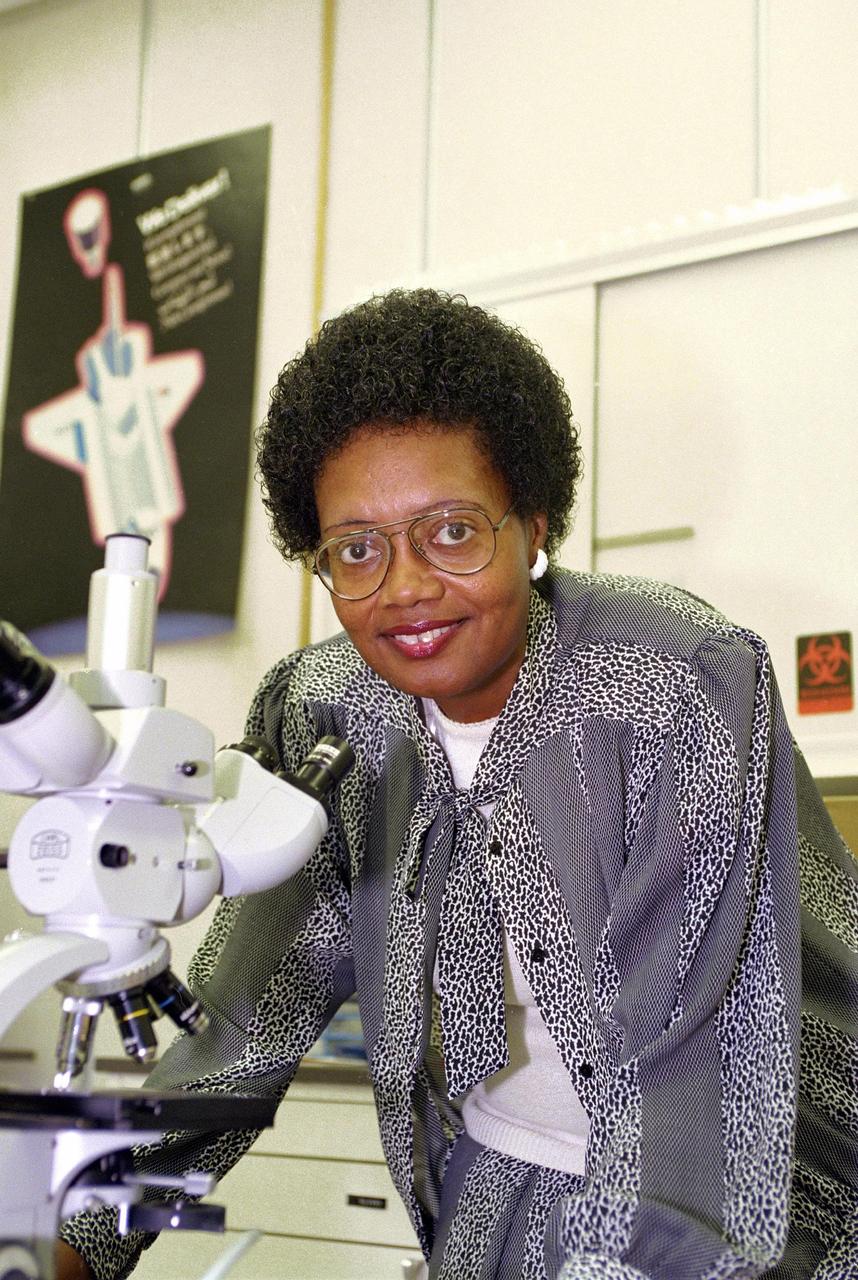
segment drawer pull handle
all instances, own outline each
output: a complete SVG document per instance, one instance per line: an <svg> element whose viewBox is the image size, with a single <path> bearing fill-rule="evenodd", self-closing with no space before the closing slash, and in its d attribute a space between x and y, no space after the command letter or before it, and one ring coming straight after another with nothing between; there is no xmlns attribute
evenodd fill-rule
<svg viewBox="0 0 858 1280"><path fill-rule="evenodd" d="M374 1196L347 1194L347 1205L383 1210L387 1207L387 1198Z"/></svg>

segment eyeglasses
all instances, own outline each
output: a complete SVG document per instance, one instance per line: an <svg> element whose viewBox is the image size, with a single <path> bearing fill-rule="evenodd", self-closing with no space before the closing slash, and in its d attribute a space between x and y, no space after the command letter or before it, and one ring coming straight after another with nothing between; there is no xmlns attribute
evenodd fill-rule
<svg viewBox="0 0 858 1280"><path fill-rule="evenodd" d="M316 551L314 557L315 572L331 593L343 599L356 600L367 598L380 588L386 577L393 557L392 536L382 531L404 525L398 532L407 534L411 547L430 564L448 573L465 576L476 573L487 567L495 555L498 534L514 509L511 505L498 522L494 524L485 512L470 508L447 509L348 533L327 540Z"/></svg>

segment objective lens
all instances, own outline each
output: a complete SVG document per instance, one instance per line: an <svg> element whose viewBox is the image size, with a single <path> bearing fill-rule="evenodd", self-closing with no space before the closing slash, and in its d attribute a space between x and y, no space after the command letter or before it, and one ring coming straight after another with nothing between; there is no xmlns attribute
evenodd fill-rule
<svg viewBox="0 0 858 1280"><path fill-rule="evenodd" d="M56 1057L58 1071L54 1078L54 1088L67 1089L74 1078L81 1074L89 1059L96 1023L102 1008L101 1000L69 996L64 999L61 1025Z"/></svg>
<svg viewBox="0 0 858 1280"><path fill-rule="evenodd" d="M165 1013L177 1026L191 1034L196 1034L203 1031L208 1025L208 1017L201 1004L175 975L172 971L166 970L150 980L145 989L150 1006L158 1017Z"/></svg>
<svg viewBox="0 0 858 1280"><path fill-rule="evenodd" d="M108 998L115 1015L126 1054L142 1062L151 1061L156 1052L157 1042L151 1019L151 1012L142 987L120 992Z"/></svg>

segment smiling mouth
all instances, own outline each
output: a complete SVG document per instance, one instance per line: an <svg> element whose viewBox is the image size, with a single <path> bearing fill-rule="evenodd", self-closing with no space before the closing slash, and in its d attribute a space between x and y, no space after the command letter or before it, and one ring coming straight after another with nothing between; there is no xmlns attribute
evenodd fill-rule
<svg viewBox="0 0 858 1280"><path fill-rule="evenodd" d="M434 627L428 627L420 631L411 630L391 631L385 633L385 638L408 657L420 658L433 656L445 645L447 641L460 627L460 622L453 622Z"/></svg>
<svg viewBox="0 0 858 1280"><path fill-rule="evenodd" d="M416 634L403 634L393 637L397 640L409 646L416 646L420 644L428 644L433 642L449 632L454 628L450 625L429 630Z"/></svg>

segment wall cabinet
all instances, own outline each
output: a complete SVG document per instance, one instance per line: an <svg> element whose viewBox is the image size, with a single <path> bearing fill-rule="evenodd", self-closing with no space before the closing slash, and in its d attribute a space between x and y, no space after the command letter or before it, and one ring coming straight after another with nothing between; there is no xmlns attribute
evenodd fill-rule
<svg viewBox="0 0 858 1280"><path fill-rule="evenodd" d="M226 1235L189 1232L165 1232L143 1257L134 1275L142 1280L199 1280L211 1264L244 1232L256 1229L265 1233L229 1272L230 1280L359 1280L404 1280L403 1260L418 1263L422 1257L410 1223L384 1163L370 1087L362 1064L335 1064L307 1058L278 1112L276 1123L222 1181L209 1199L226 1207ZM127 1086L127 1077L100 1076L100 1087Z"/></svg>

